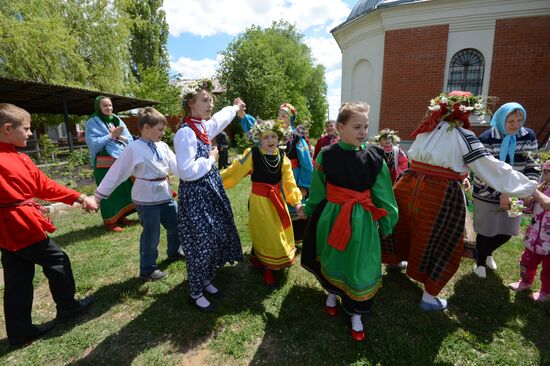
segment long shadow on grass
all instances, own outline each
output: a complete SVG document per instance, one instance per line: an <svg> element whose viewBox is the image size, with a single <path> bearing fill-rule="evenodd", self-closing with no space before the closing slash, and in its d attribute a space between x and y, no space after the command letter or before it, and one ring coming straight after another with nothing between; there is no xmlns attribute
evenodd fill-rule
<svg viewBox="0 0 550 366"><path fill-rule="evenodd" d="M367 339L363 342L357 342L352 339L350 333L350 319L339 306L337 317L329 318L324 311L325 293L318 288L298 286L292 288L283 303L278 317L271 316L267 321L264 337L250 365L276 364L285 365L291 360L305 365L334 364L349 364L356 363L390 365L434 364L443 340L456 329L456 325L445 313L422 313L417 306L422 293L421 289L403 274L391 274L384 277L384 286L376 296L372 314L363 318ZM438 365L447 365L439 361Z"/></svg>
<svg viewBox="0 0 550 366"><path fill-rule="evenodd" d="M495 334L507 327L507 323L517 312L510 303L510 290L503 284L503 280L496 272L488 271L486 279L479 279L475 274L471 273L463 277L455 283L454 290L454 295L449 299L449 303L452 304L452 311L456 314L461 327L477 337L477 341L487 344L492 342Z"/></svg>
<svg viewBox="0 0 550 366"><path fill-rule="evenodd" d="M106 232L105 226L101 224L102 225L88 226L80 229L69 231L65 233L53 236L53 238L60 246L65 247L72 245L77 244L81 242L97 238L101 236L109 237L110 240L116 240L116 235L122 235L117 233L110 233Z"/></svg>
<svg viewBox="0 0 550 366"><path fill-rule="evenodd" d="M68 332L73 328L83 323L88 322L96 318L109 311L111 307L123 302L126 297L140 297L144 295L145 289L141 288L144 282L138 278L132 278L122 282L109 285L101 288L93 294L94 298L94 304L84 313L78 317L66 322L58 325L50 332L45 335L42 339L47 339L60 337L64 334ZM4 356L19 349L8 346L7 338L0 341L0 357Z"/></svg>
<svg viewBox="0 0 550 366"><path fill-rule="evenodd" d="M216 281L219 288L223 290L226 295L223 299L213 299L213 303L217 306L217 311L213 313L202 313L187 304L187 279L169 291L156 297L153 303L117 332L110 335L88 353L80 360L75 361L72 365L97 365L101 364L124 365L130 365L140 355L157 346L170 343L170 352L178 353L184 353L199 347L213 336L217 328L217 319L223 315L241 312L245 309L255 313L264 313L264 308L262 302L268 292L256 291L251 297L245 276L250 277L245 268L246 264L240 263L235 266L227 267L218 270Z"/></svg>
<svg viewBox="0 0 550 366"><path fill-rule="evenodd" d="M518 315L524 319L524 326L521 331L525 338L533 343L539 351L539 365L550 365L550 333L548 330L548 325L550 322L550 303L543 304L535 303L532 299L528 298L528 292L523 292L516 295L513 305L517 310Z"/></svg>

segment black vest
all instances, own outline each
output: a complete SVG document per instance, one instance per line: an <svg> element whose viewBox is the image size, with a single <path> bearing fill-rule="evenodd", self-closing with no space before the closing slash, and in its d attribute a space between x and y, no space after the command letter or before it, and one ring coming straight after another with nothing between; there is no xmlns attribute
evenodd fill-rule
<svg viewBox="0 0 550 366"><path fill-rule="evenodd" d="M279 164L276 169L272 169L271 167L267 167L264 161L264 158L270 165L274 165L277 161L278 155L265 155L261 153L259 147L255 146L250 150L252 151L253 167L253 171L250 179L254 182L258 182L272 184L272 185L280 183L282 178L281 170L284 157L284 153L279 149L279 156L280 160Z"/></svg>
<svg viewBox="0 0 550 366"><path fill-rule="evenodd" d="M383 164L383 149L370 145L361 150L346 150L342 148L337 144L323 147L323 164L322 169L326 177L327 182L340 187L360 192L370 189L376 181L377 176L381 171Z"/></svg>

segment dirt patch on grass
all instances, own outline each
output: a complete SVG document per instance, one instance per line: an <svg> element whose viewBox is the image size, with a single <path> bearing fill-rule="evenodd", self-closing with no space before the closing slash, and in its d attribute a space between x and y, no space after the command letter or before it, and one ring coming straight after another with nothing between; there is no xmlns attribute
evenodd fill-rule
<svg viewBox="0 0 550 366"><path fill-rule="evenodd" d="M194 349L190 350L183 355L182 366L196 366L209 365L208 360L212 356L212 352L204 345L199 348Z"/></svg>

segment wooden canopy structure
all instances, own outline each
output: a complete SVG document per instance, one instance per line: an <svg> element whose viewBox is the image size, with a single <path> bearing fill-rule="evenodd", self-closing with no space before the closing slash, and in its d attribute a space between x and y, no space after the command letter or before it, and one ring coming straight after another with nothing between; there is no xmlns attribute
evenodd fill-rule
<svg viewBox="0 0 550 366"><path fill-rule="evenodd" d="M94 106L95 98L99 95L104 95L110 98L117 112L159 104L157 101L140 99L107 93L100 91L60 85L43 83L35 81L24 80L0 77L0 103L10 103L25 109L30 113L60 114L64 115L65 124L68 134L68 141L70 150L73 151L73 142L69 127L69 114L74 115L88 115L94 113Z"/></svg>

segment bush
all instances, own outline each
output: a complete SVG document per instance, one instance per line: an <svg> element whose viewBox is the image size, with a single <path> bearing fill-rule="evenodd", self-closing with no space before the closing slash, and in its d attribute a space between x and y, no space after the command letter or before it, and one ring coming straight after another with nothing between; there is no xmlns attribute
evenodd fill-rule
<svg viewBox="0 0 550 366"><path fill-rule="evenodd" d="M41 150L42 156L42 160L46 163L51 162L55 162L57 154L58 154L59 150L56 144L55 145L47 134L43 134L39 136L39 145Z"/></svg>
<svg viewBox="0 0 550 366"><path fill-rule="evenodd" d="M67 162L68 162L68 165L72 167L72 168L90 164L90 158L89 149L87 148L81 148L73 150L73 152L69 154Z"/></svg>
<svg viewBox="0 0 550 366"><path fill-rule="evenodd" d="M240 155L245 149L251 147L252 145L250 140L246 138L247 137L243 134L235 134L234 140L237 151Z"/></svg>
<svg viewBox="0 0 550 366"><path fill-rule="evenodd" d="M175 134L172 130L170 126L167 124L165 128L165 134L162 140L171 148L173 148L173 141Z"/></svg>

